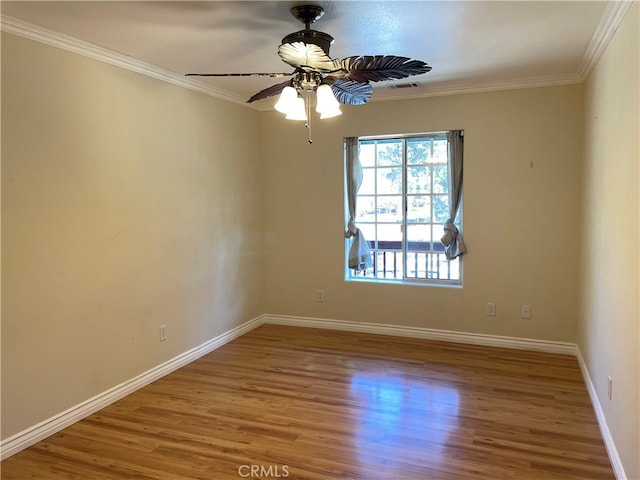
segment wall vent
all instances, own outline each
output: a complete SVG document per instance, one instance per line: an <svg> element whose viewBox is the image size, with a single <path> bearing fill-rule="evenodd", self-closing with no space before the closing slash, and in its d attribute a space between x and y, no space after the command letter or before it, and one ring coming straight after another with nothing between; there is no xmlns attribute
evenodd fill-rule
<svg viewBox="0 0 640 480"><path fill-rule="evenodd" d="M419 83L418 83L412 82L414 83L405 83L390 85L389 88L394 89L401 89L414 88L419 86Z"/></svg>

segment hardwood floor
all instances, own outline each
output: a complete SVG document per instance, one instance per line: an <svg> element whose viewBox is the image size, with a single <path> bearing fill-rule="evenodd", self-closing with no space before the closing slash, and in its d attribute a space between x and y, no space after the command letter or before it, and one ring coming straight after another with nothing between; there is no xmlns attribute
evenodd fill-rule
<svg viewBox="0 0 640 480"><path fill-rule="evenodd" d="M615 479L576 359L568 356L385 336L270 325L264 325L72 426L2 462L2 479L197 479L288 478L295 480L355 479L382 480Z"/></svg>

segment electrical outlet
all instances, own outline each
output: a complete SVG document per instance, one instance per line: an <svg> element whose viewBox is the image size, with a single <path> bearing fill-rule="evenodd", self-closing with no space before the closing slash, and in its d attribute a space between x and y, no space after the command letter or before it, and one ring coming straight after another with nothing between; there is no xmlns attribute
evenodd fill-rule
<svg viewBox="0 0 640 480"><path fill-rule="evenodd" d="M323 290L317 290L316 293L316 299L317 303L324 303L325 299Z"/></svg>
<svg viewBox="0 0 640 480"><path fill-rule="evenodd" d="M496 316L496 304L492 302L487 302L486 307L486 315L489 316Z"/></svg>
<svg viewBox="0 0 640 480"><path fill-rule="evenodd" d="M531 306L529 305L522 305L521 308L521 318L524 319L530 319L531 317Z"/></svg>
<svg viewBox="0 0 640 480"><path fill-rule="evenodd" d="M159 328L159 341L162 342L166 341L167 339L167 325L165 324L166 325L161 325Z"/></svg>
<svg viewBox="0 0 640 480"><path fill-rule="evenodd" d="M612 380L611 376L608 376L608 399L611 400L612 400Z"/></svg>

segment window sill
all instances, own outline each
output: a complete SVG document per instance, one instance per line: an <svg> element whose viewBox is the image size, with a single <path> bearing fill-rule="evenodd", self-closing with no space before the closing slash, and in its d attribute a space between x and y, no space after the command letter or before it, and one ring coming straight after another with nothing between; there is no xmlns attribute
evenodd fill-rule
<svg viewBox="0 0 640 480"><path fill-rule="evenodd" d="M362 278L346 277L345 282L363 283L387 285L403 285L423 287L441 287L446 288L463 289L463 283L445 282L440 281L438 282L431 282L416 280L418 281L406 280L386 279Z"/></svg>

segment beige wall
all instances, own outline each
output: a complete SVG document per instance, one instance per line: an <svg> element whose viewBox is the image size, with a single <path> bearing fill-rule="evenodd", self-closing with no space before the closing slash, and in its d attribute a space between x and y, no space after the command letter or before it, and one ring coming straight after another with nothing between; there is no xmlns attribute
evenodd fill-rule
<svg viewBox="0 0 640 480"><path fill-rule="evenodd" d="M638 5L637 1L629 12L588 81L585 90L585 146L582 273L581 294L581 319L579 331L579 344L629 480L640 478L640 394L639 266L639 127L639 36ZM613 398L609 402L607 392L607 375L613 378Z"/></svg>
<svg viewBox="0 0 640 480"><path fill-rule="evenodd" d="M262 271L259 151L250 139L258 136L257 112L51 47L2 34L2 434L3 439L129 379L262 313ZM160 324L168 324L168 341L159 343Z"/></svg>
<svg viewBox="0 0 640 480"><path fill-rule="evenodd" d="M578 277L578 241L582 128L582 86L576 85L388 102L376 102L360 107L345 107L342 117L316 122L313 127L314 144L308 146L303 124L287 121L275 112L261 113L265 175L265 264L268 313L381 323L575 342ZM465 129L464 233L469 252L464 261L464 289L453 288L344 282L343 138L347 136L420 132L446 129ZM520 305L532 305L532 320L520 320ZM485 304L490 300L498 305L496 317L485 317ZM315 303L315 290L325 290L325 303Z"/></svg>

